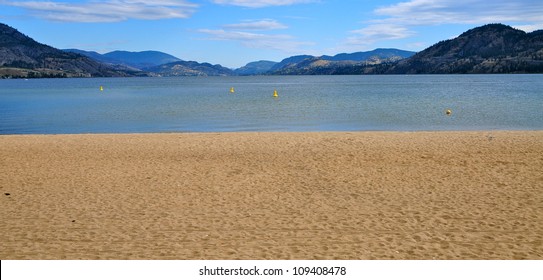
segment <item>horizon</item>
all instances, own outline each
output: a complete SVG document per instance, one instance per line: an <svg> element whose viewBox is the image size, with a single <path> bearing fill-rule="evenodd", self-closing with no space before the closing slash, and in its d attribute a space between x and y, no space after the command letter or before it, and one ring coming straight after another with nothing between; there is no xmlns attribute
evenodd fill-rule
<svg viewBox="0 0 543 280"><path fill-rule="evenodd" d="M102 54L117 50L134 52L149 51L160 51L186 61L206 62L234 69L255 61L265 60L278 62L285 58L296 55L310 55L317 56L368 51L381 48L391 48L418 52L440 41L454 38L467 30L490 23L502 23L527 32L543 29L543 2L533 0L515 1L496 0L491 3L479 0L454 1L448 0L413 0L359 1L293 0L211 0L207 1L143 0L77 0L23 1L0 0L0 20L39 42L60 49L78 49Z"/></svg>

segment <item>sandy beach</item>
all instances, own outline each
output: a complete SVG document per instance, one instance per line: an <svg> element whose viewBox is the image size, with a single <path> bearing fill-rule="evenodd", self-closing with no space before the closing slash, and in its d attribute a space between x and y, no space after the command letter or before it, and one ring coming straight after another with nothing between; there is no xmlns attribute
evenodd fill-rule
<svg viewBox="0 0 543 280"><path fill-rule="evenodd" d="M0 136L0 259L357 259L543 259L543 131L475 131L471 132L370 132L143 134L105 135L42 135Z"/></svg>

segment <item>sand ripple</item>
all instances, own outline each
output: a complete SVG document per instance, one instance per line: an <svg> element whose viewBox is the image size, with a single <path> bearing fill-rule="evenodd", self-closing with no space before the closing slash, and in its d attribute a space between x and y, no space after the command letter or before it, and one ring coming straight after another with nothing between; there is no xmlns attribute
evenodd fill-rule
<svg viewBox="0 0 543 280"><path fill-rule="evenodd" d="M415 132L307 133L224 133L186 134L98 135L0 136L0 259L543 259L543 131L519 132Z"/></svg>

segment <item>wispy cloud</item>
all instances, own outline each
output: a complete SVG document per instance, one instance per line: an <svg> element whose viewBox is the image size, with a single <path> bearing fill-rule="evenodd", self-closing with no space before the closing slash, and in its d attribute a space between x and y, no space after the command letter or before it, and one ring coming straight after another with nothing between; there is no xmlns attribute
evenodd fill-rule
<svg viewBox="0 0 543 280"><path fill-rule="evenodd" d="M312 45L314 43L296 41L294 37L284 34L266 34L233 30L215 29L201 29L197 31L208 35L207 40L232 41L238 42L242 45L249 48L262 49L275 50L287 53L299 53L303 46Z"/></svg>
<svg viewBox="0 0 543 280"><path fill-rule="evenodd" d="M512 0L495 0L491 1L483 0L412 0L376 9L375 14L386 17L383 21L412 25L434 25L455 23L460 24L479 24L497 22L543 22L543 2L538 0L510 1Z"/></svg>
<svg viewBox="0 0 543 280"><path fill-rule="evenodd" d="M230 24L224 25L223 27L227 29L246 30L268 30L285 29L289 28L287 26L275 20L269 19L262 19L264 20L251 21L249 20L241 22L242 23Z"/></svg>
<svg viewBox="0 0 543 280"><path fill-rule="evenodd" d="M406 38L411 36L415 34L415 32L410 30L404 26L382 23L384 24L373 24L361 29L351 31L352 36L347 37L347 44L351 45L355 45L364 46L371 45L378 41L393 40Z"/></svg>
<svg viewBox="0 0 543 280"><path fill-rule="evenodd" d="M259 20L247 20L236 23L222 25L220 29L201 29L197 30L199 33L207 35L206 40L229 41L237 42L243 46L250 48L273 50L288 53L299 53L304 47L315 44L311 42L301 42L291 35L285 34L277 34L276 30L288 29L288 26L273 19L261 19Z"/></svg>
<svg viewBox="0 0 543 280"><path fill-rule="evenodd" d="M180 0L177 1L171 0L97 0L95 1L85 1L76 3L53 1L0 1L0 4L5 5L23 8L29 11L32 15L49 20L69 22L117 22L131 19L154 20L170 18L188 18L195 12L197 5L186 1Z"/></svg>
<svg viewBox="0 0 543 280"><path fill-rule="evenodd" d="M518 29L523 30L527 32L531 32L537 30L542 30L543 28L543 22L539 23L530 24L522 25L513 25L513 27Z"/></svg>
<svg viewBox="0 0 543 280"><path fill-rule="evenodd" d="M476 24L499 23L508 23L527 31L531 31L543 25L543 1L537 0L512 1L508 0L411 0L391 5L379 7L373 11L377 19L366 21L366 27L351 31L352 36L347 39L347 43L351 45L369 45L379 41L409 38L417 34L413 29L418 26L436 26L450 24Z"/></svg>
<svg viewBox="0 0 543 280"><path fill-rule="evenodd" d="M315 2L315 0L213 0L214 3L218 4L239 6L253 8L260 8L272 6L286 6L290 5L306 3Z"/></svg>

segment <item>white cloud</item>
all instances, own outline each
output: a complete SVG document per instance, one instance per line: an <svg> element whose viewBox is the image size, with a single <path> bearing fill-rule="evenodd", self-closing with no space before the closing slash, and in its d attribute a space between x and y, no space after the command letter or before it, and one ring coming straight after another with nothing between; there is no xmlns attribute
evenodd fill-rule
<svg viewBox="0 0 543 280"><path fill-rule="evenodd" d="M253 8L259 8L273 6L284 6L298 4L314 2L314 0L213 0L214 3L218 4L239 6Z"/></svg>
<svg viewBox="0 0 543 280"><path fill-rule="evenodd" d="M346 40L348 45L369 45L379 41L402 39L411 37L417 34L413 29L418 26L457 24L470 24L479 25L491 23L502 23L509 24L526 31L532 31L543 26L543 0L526 0L522 1L500 0L412 0L378 8L373 12L380 19L369 20L366 27L351 31L353 35Z"/></svg>
<svg viewBox="0 0 543 280"><path fill-rule="evenodd" d="M387 17L377 22L392 22L396 24L417 25L463 24L478 24L516 22L543 22L543 1L536 0L513 1L509 0L413 0L379 8L374 11L376 15Z"/></svg>
<svg viewBox="0 0 543 280"><path fill-rule="evenodd" d="M250 48L274 50L289 53L296 53L301 52L303 47L308 45L312 45L314 43L297 41L296 38L290 35L273 33L273 30L286 29L289 27L273 19L263 19L261 20L248 20L233 24L227 24L222 26L222 29L199 29L198 32L207 35L206 40L231 41L237 42L243 46Z"/></svg>
<svg viewBox="0 0 543 280"><path fill-rule="evenodd" d="M267 19L262 19L264 20L252 21L245 21L240 23L234 24L228 24L223 26L228 29L247 30L269 30L284 29L289 28L285 25L280 23L275 20Z"/></svg>
<svg viewBox="0 0 543 280"><path fill-rule="evenodd" d="M541 23L532 24L524 25L513 25L514 28L522 30L526 32L531 32L537 30L543 30L543 22Z"/></svg>
<svg viewBox="0 0 543 280"><path fill-rule="evenodd" d="M374 24L358 30L350 31L354 35L347 38L347 44L352 45L360 45L362 46L374 44L376 42L386 40L393 40L406 38L411 36L415 34L415 32L411 31L407 28L403 26L391 24Z"/></svg>
<svg viewBox="0 0 543 280"><path fill-rule="evenodd" d="M77 22L116 22L131 19L153 20L169 18L189 18L195 11L197 5L181 0L177 1L171 0L101 0L97 1L87 1L76 3L49 1L1 1L0 4L24 8L38 17L54 21Z"/></svg>
<svg viewBox="0 0 543 280"><path fill-rule="evenodd" d="M258 49L265 49L276 50L288 53L295 53L300 52L302 46L309 45L313 43L296 41L293 36L282 34L265 34L240 31L228 31L221 29L201 29L197 31L210 36L206 40L235 41L246 47Z"/></svg>

